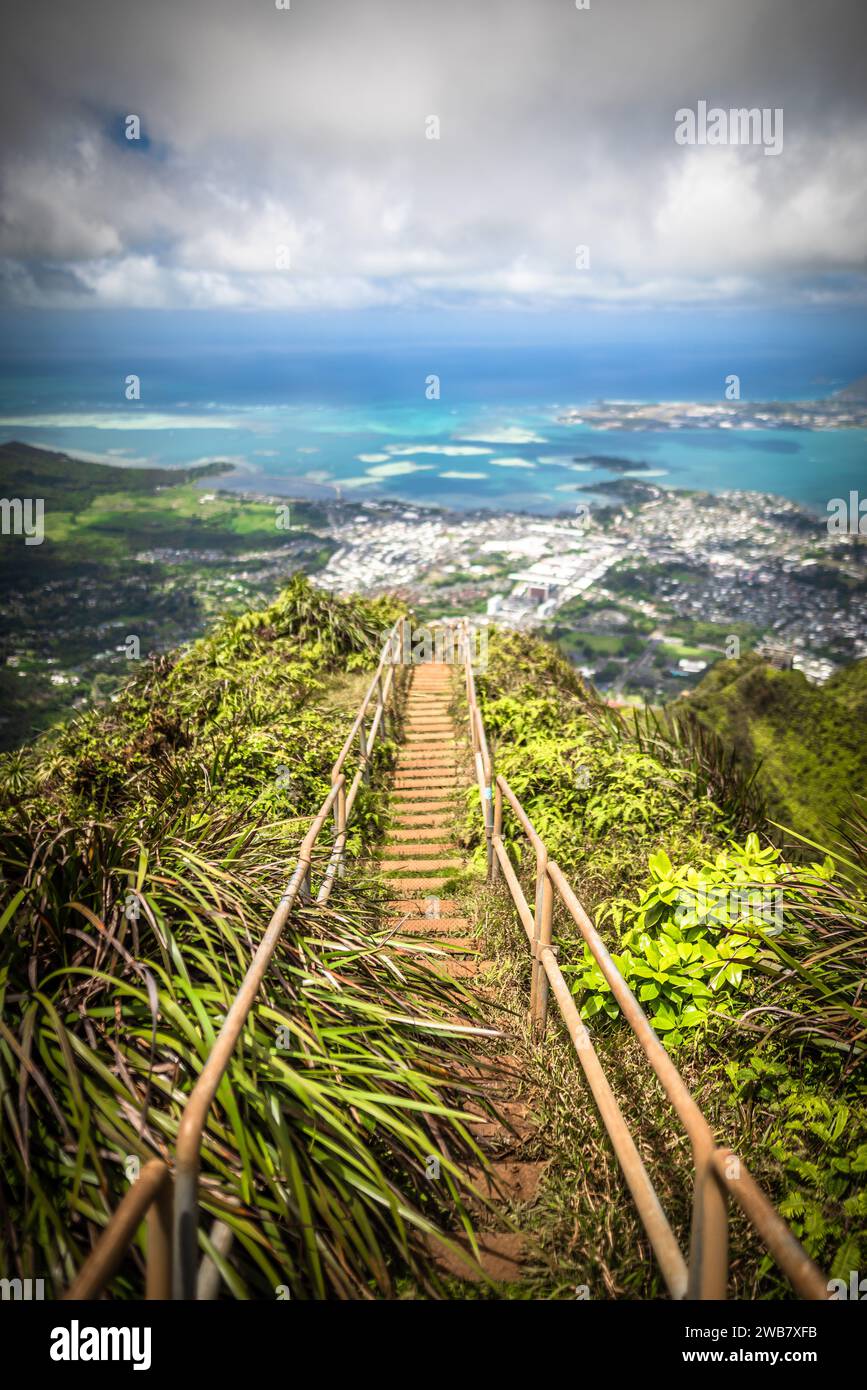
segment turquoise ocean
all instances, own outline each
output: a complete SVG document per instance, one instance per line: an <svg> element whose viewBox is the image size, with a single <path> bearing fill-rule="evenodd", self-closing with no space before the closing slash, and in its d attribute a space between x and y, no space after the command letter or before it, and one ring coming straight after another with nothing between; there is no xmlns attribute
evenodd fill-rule
<svg viewBox="0 0 867 1390"><path fill-rule="evenodd" d="M707 363L642 362L637 370L621 355L577 369L559 350L374 353L359 351L293 352L167 354L135 360L142 398L125 399L126 364L116 355L4 364L0 376L0 441L15 439L115 464L176 467L220 459L232 464L232 471L206 485L249 492L316 497L339 493L347 499L399 498L414 504L437 504L462 509L518 509L547 514L570 510L597 484L614 476L604 460L614 458L618 476L632 476L667 487L719 491L734 489L776 493L824 515L829 499L867 486L867 430L748 429L604 430L559 422L562 412L598 400L720 400L723 369ZM846 382L846 366L836 380L814 383L806 365L757 361L746 372L753 400L817 398ZM436 369L440 398L428 399L426 382Z"/></svg>

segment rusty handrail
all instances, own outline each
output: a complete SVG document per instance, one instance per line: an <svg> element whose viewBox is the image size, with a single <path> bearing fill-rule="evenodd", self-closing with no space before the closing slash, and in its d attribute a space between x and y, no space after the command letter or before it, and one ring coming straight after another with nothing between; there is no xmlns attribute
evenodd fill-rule
<svg viewBox="0 0 867 1390"><path fill-rule="evenodd" d="M329 815L334 817L334 842L315 902L326 902L344 860L348 824L360 785L369 778L372 744L385 729L386 705L394 687L394 640L401 620L396 621L384 644L376 671L331 772L332 785L310 825L299 850L296 867L268 925L207 1058L184 1105L177 1136L174 1174L160 1159L148 1162L113 1214L64 1298L91 1299L103 1291L127 1252L144 1217L148 1217L147 1298L195 1299L197 1282L199 1160L207 1116L293 906L301 894L308 894L314 846ZM344 765L357 740L360 765L347 792ZM376 694L370 728L365 730L365 719Z"/></svg>
<svg viewBox="0 0 867 1390"><path fill-rule="evenodd" d="M533 961L530 1010L534 1031L541 1039L546 1027L548 986L553 993L672 1298L721 1299L726 1297L728 1278L728 1195L735 1200L798 1295L809 1300L826 1300L829 1296L827 1281L739 1158L730 1150L717 1145L712 1130L562 871L548 856L547 849L506 778L497 775L493 785L494 800L492 820L484 803L489 881L495 882L501 872L529 941ZM690 1139L695 1172L689 1264L685 1261L557 961L557 948L550 940L555 895L573 918ZM536 909L529 906L502 836L504 804L514 815L536 855ZM465 628L464 652L469 724L482 794L481 764L490 788L491 762L471 664L469 638Z"/></svg>
<svg viewBox="0 0 867 1390"><path fill-rule="evenodd" d="M545 1035L549 986L553 993L672 1298L725 1298L728 1273L728 1195L737 1202L777 1263L802 1298L827 1299L825 1278L739 1159L730 1150L718 1147L708 1124L562 871L548 858L547 849L504 776L493 777L491 756L476 695L468 628L463 626L467 700L476 774L484 818L489 882L503 875L529 941L533 962L530 1009L535 1033ZM198 1238L198 1166L207 1115L294 903L309 887L313 848L329 814L334 816L334 842L316 902L325 902L342 867L349 819L360 785L369 776L371 746L385 726L387 701L393 689L395 624L383 650L379 665L332 772L332 786L302 842L295 871L268 926L216 1040L185 1105L178 1133L174 1193L170 1168L160 1159L151 1160L123 1199L64 1297L82 1299L98 1296L115 1273L146 1214L148 1221L146 1297L196 1297ZM579 929L691 1140L695 1170L691 1250L687 1265L556 959L551 933L555 895L562 902ZM504 804L513 812L536 856L535 908L529 906L501 834ZM361 763L347 791L343 765L357 739ZM377 692L369 731L363 721Z"/></svg>
<svg viewBox="0 0 867 1390"><path fill-rule="evenodd" d="M172 1186L170 1169L162 1160L154 1159L144 1165L136 1182L123 1197L102 1235L63 1296L64 1300L91 1300L100 1294L116 1272L146 1215L148 1221L146 1298L151 1299L168 1299L171 1295Z"/></svg>

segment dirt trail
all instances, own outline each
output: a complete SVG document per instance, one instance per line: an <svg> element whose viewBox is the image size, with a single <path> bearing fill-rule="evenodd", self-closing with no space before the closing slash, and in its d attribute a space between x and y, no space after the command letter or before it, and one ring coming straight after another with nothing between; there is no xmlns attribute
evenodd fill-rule
<svg viewBox="0 0 867 1390"><path fill-rule="evenodd" d="M464 868L464 859L454 840L453 827L471 778L468 745L456 727L450 710L454 696L453 667L432 663L413 668L407 706L404 738L392 784L390 822L379 868L394 898L392 923L402 935L411 935L442 948L446 954L432 956L430 966L485 994L484 977L486 963L478 959L478 942L468 935L469 926L458 899L448 896L449 875ZM473 1176L481 1190L520 1223L520 1204L532 1201L545 1164L520 1159L521 1146L533 1132L533 1122L518 1094L517 1077L509 1072L509 1057L498 1056L498 1075L491 1077L491 1057L480 1055L477 1075L505 1123L494 1122L481 1106L468 1107L479 1112L474 1136L492 1163L492 1177ZM523 1235L509 1231L481 1229L478 1234L482 1268L493 1281L515 1283L522 1278L522 1265L532 1254ZM461 1258L439 1246L435 1251L439 1263L448 1272L462 1279L472 1277Z"/></svg>

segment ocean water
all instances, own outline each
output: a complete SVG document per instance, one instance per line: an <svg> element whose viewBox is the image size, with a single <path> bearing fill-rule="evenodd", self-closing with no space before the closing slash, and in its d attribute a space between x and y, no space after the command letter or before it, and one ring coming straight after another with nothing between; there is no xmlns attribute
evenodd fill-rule
<svg viewBox="0 0 867 1390"><path fill-rule="evenodd" d="M607 431L557 422L564 409L597 400L720 400L731 354L625 352L615 347L587 352L557 348L495 349L318 350L296 346L234 352L223 344L177 355L161 351L59 356L0 364L0 440L16 439L117 464L179 466L218 459L231 461L234 470L210 486L287 495L340 495L360 500L389 497L466 509L486 507L549 513L573 510L577 501L594 499L593 485L612 477L603 459L627 460L637 477L669 487L715 491L739 489L778 493L824 515L828 500L867 486L867 430L738 430ZM745 400L802 399L826 395L858 374L855 360L835 363L836 375L817 380L812 356L771 356L756 350L739 360ZM134 367L142 385L139 402L124 399L125 369ZM425 382L436 373L441 397L427 400Z"/></svg>

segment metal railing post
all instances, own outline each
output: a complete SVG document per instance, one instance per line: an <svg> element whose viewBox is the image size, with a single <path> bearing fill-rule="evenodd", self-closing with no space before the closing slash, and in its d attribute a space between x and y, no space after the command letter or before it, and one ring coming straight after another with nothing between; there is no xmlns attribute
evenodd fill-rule
<svg viewBox="0 0 867 1390"><path fill-rule="evenodd" d="M537 852L537 864L530 1008L533 1030L540 1037L544 1034L547 1020L548 978L541 960L541 951L551 944L553 913L553 888L547 870L547 851L543 848Z"/></svg>
<svg viewBox="0 0 867 1390"><path fill-rule="evenodd" d="M345 873L345 838L347 825L346 818L346 798L345 781L341 781L333 811L335 844L343 840L340 846L336 872L339 877L343 877Z"/></svg>
<svg viewBox="0 0 867 1390"><path fill-rule="evenodd" d="M172 1241L173 1203L173 1182L170 1176L159 1190L148 1211L147 1232L146 1300L169 1300L172 1296Z"/></svg>
<svg viewBox="0 0 867 1390"><path fill-rule="evenodd" d="M687 1298L693 1300L722 1300L726 1298L728 1279L728 1223L727 1196L716 1172L713 1146L704 1147L694 1155L695 1174Z"/></svg>
<svg viewBox="0 0 867 1390"><path fill-rule="evenodd" d="M368 743L363 721L359 725L358 731L359 751L362 769L362 781L367 785L370 780L370 773L368 757Z"/></svg>
<svg viewBox="0 0 867 1390"><path fill-rule="evenodd" d="M381 727L382 733L385 738L389 738L388 719L384 695L382 674L381 671L377 679L377 685L378 707L382 710L381 719Z"/></svg>
<svg viewBox="0 0 867 1390"><path fill-rule="evenodd" d="M502 790L497 780L494 790L494 805L493 838L494 843L502 839L503 804ZM498 857L494 853L491 871L490 880L493 884L498 881L501 875L501 871Z"/></svg>
<svg viewBox="0 0 867 1390"><path fill-rule="evenodd" d="M171 1289L170 1241L171 1205L171 1173L162 1159L151 1159L142 1167L139 1177L122 1198L99 1239L63 1296L64 1300L79 1301L97 1298L105 1289L121 1265L143 1220L148 1219L147 1297L169 1297ZM150 1216L158 1202L157 1215Z"/></svg>
<svg viewBox="0 0 867 1390"><path fill-rule="evenodd" d="M485 759L484 766L484 794L483 798L486 841L486 880L491 883L493 871L493 828L494 814L493 791L490 762Z"/></svg>

